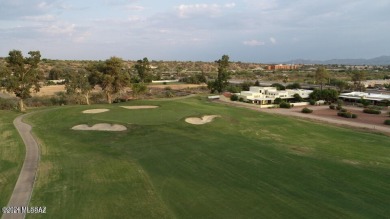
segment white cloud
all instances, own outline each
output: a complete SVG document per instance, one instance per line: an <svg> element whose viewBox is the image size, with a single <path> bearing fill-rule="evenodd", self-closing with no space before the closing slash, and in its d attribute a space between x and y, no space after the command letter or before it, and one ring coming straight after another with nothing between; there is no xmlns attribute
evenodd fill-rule
<svg viewBox="0 0 390 219"><path fill-rule="evenodd" d="M214 4L191 4L187 5L183 4L177 7L178 13L180 17L188 17L192 15L203 14L207 14L210 16L216 16L221 13L222 9L230 9L235 7L235 3L229 3L224 5Z"/></svg>
<svg viewBox="0 0 390 219"><path fill-rule="evenodd" d="M276 44L277 41L276 40L274 37L270 37L270 39L268 40L270 40L272 44Z"/></svg>
<svg viewBox="0 0 390 219"><path fill-rule="evenodd" d="M69 36L72 36L75 31L76 24L54 24L47 27L41 29L42 32L45 32L52 35L60 35L65 34Z"/></svg>
<svg viewBox="0 0 390 219"><path fill-rule="evenodd" d="M55 19L56 18L52 15L40 15L38 16L26 16L22 17L22 19L30 21L39 22L45 22L54 21Z"/></svg>
<svg viewBox="0 0 390 219"><path fill-rule="evenodd" d="M251 40L247 41L244 41L243 44L249 46L260 46L265 45L265 42L257 40Z"/></svg>
<svg viewBox="0 0 390 219"><path fill-rule="evenodd" d="M245 1L250 7L254 7L261 10L268 10L273 9L278 7L278 4L276 0L245 0Z"/></svg>
<svg viewBox="0 0 390 219"><path fill-rule="evenodd" d="M224 7L229 8L233 8L237 5L234 3L228 3L224 5L226 6Z"/></svg>
<svg viewBox="0 0 390 219"><path fill-rule="evenodd" d="M141 11L145 9L143 6L135 5L130 5L126 6L126 9L136 11Z"/></svg>

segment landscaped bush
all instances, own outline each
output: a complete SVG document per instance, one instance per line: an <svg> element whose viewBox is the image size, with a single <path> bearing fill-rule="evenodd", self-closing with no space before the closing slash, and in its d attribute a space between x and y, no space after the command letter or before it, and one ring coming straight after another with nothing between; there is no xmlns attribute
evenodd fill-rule
<svg viewBox="0 0 390 219"><path fill-rule="evenodd" d="M278 104L282 103L282 99L281 98L277 98L274 100L274 104Z"/></svg>
<svg viewBox="0 0 390 219"><path fill-rule="evenodd" d="M240 97L238 101L240 102L244 102L244 98Z"/></svg>
<svg viewBox="0 0 390 219"><path fill-rule="evenodd" d="M386 125L390 125L390 120L385 120L384 123Z"/></svg>
<svg viewBox="0 0 390 219"><path fill-rule="evenodd" d="M18 104L16 99L6 99L0 98L0 110L12 110L17 109L18 106L16 105Z"/></svg>
<svg viewBox="0 0 390 219"><path fill-rule="evenodd" d="M280 103L279 107L282 108L291 108L291 104L286 102L281 102L283 103Z"/></svg>
<svg viewBox="0 0 390 219"><path fill-rule="evenodd" d="M232 94L234 95L231 95L230 100L233 101L238 101L239 99L239 98L236 94Z"/></svg>
<svg viewBox="0 0 390 219"><path fill-rule="evenodd" d="M316 101L312 99L309 100L310 105L315 105Z"/></svg>
<svg viewBox="0 0 390 219"><path fill-rule="evenodd" d="M338 110L341 110L342 108L342 106L336 106L337 111Z"/></svg>
<svg viewBox="0 0 390 219"><path fill-rule="evenodd" d="M311 113L314 111L310 109L305 107L306 108L304 108L300 111L303 113Z"/></svg>
<svg viewBox="0 0 390 219"><path fill-rule="evenodd" d="M368 109L364 109L363 111L364 113L373 114L381 114L381 111L380 110L370 109L366 108Z"/></svg>
<svg viewBox="0 0 390 219"><path fill-rule="evenodd" d="M349 118L357 118L357 115L355 114L350 113L352 112L338 112L337 115L342 117Z"/></svg>
<svg viewBox="0 0 390 219"><path fill-rule="evenodd" d="M347 112L347 109L342 109L344 108L340 109L340 112Z"/></svg>
<svg viewBox="0 0 390 219"><path fill-rule="evenodd" d="M337 107L334 105L329 105L329 108L333 110Z"/></svg>

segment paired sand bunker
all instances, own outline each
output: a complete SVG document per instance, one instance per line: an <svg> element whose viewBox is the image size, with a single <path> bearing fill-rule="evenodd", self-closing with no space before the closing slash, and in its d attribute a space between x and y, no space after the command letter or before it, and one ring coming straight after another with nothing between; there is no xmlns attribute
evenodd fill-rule
<svg viewBox="0 0 390 219"><path fill-rule="evenodd" d="M160 106L145 105L143 106L121 106L122 108L129 109L150 109L157 108Z"/></svg>
<svg viewBox="0 0 390 219"><path fill-rule="evenodd" d="M85 110L81 112L87 114L92 114L101 113L109 111L109 109L91 109L89 110Z"/></svg>
<svg viewBox="0 0 390 219"><path fill-rule="evenodd" d="M206 115L200 118L196 117L190 117L185 119L185 122L196 125L201 125L212 122L214 118L219 117L221 116L218 115Z"/></svg>
<svg viewBox="0 0 390 219"><path fill-rule="evenodd" d="M92 126L89 126L85 124L77 125L71 128L74 130L91 131L124 131L128 129L125 126L117 124L100 123Z"/></svg>

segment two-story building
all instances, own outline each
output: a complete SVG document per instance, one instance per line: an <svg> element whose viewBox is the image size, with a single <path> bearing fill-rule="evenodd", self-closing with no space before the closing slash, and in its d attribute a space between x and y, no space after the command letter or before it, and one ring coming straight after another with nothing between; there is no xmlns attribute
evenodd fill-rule
<svg viewBox="0 0 390 219"><path fill-rule="evenodd" d="M276 98L280 98L280 99L288 101L292 99L294 99L294 94L298 94L304 99L305 99L309 98L309 94L312 92L311 90L295 89L279 90L278 91L276 87L265 87L251 86L249 91L242 91L239 95L239 97L244 99L244 101L249 101L253 103L264 105L273 104Z"/></svg>

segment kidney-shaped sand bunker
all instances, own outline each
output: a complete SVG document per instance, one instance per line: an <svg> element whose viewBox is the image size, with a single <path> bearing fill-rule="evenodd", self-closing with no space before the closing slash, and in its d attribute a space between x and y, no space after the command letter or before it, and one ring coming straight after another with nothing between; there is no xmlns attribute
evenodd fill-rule
<svg viewBox="0 0 390 219"><path fill-rule="evenodd" d="M71 128L74 130L91 131L124 131L128 129L125 126L117 124L100 123L92 126L89 126L85 124L77 125Z"/></svg>
<svg viewBox="0 0 390 219"><path fill-rule="evenodd" d="M196 125L202 125L213 121L214 118L219 117L221 116L218 115L206 115L200 118L196 117L190 117L185 119L185 122Z"/></svg>

